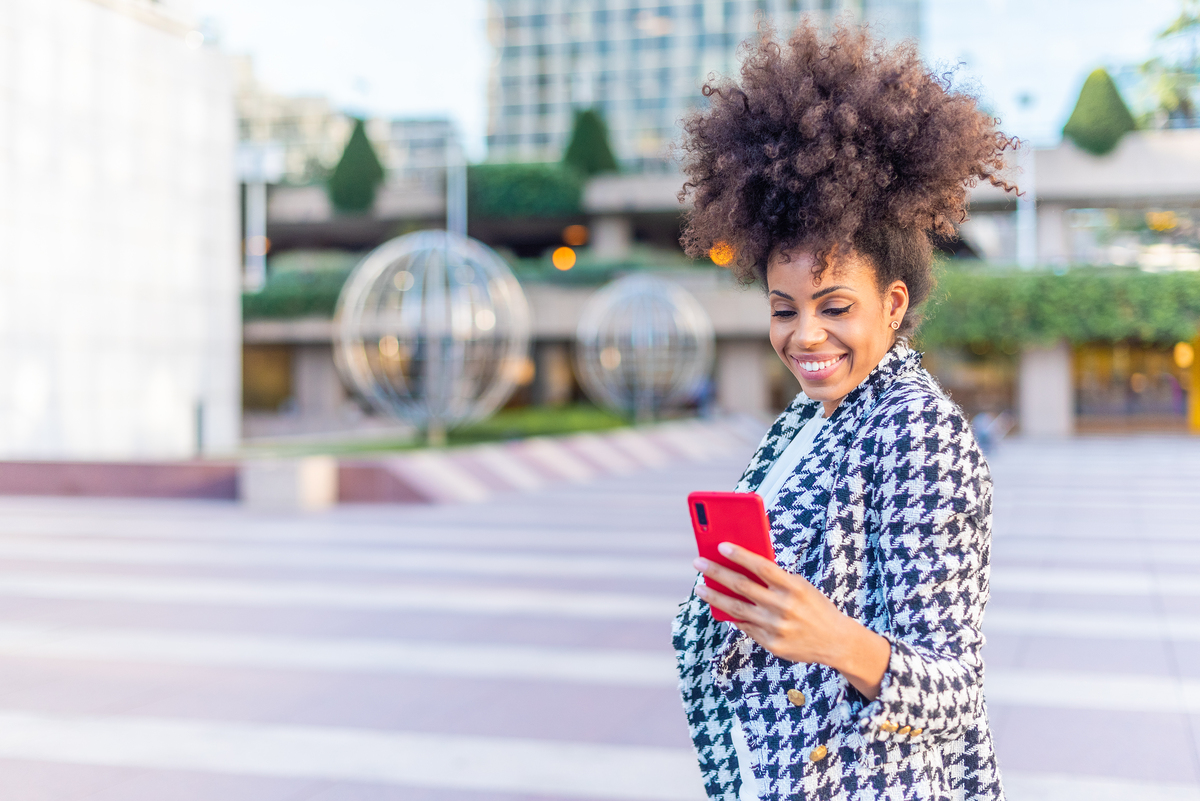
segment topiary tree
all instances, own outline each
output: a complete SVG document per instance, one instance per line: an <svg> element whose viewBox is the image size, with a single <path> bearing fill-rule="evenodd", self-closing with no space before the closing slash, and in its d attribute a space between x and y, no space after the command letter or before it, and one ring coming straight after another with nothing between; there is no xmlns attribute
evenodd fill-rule
<svg viewBox="0 0 1200 801"><path fill-rule="evenodd" d="M1136 129L1136 123L1109 74L1103 68L1094 70L1087 78L1082 88L1076 105L1063 130L1064 135L1069 138L1081 149L1098 156L1111 152L1125 134Z"/></svg>
<svg viewBox="0 0 1200 801"><path fill-rule="evenodd" d="M573 167L586 176L618 171L618 164L610 146L607 127L601 114L595 108L575 112L572 134L563 156L563 163Z"/></svg>
<svg viewBox="0 0 1200 801"><path fill-rule="evenodd" d="M352 213L366 212L372 207L378 187L384 177L384 170L366 134L364 121L356 118L354 128L341 157L328 182L328 193L336 211Z"/></svg>
<svg viewBox="0 0 1200 801"><path fill-rule="evenodd" d="M578 171L560 164L516 163L512 164L483 164L469 166L467 175L469 208L473 217L488 219L504 219L538 217L567 217L580 213L583 183Z"/></svg>

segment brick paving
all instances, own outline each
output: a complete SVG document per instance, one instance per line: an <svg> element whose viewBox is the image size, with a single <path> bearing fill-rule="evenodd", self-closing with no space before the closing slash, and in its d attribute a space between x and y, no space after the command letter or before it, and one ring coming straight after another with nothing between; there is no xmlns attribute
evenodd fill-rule
<svg viewBox="0 0 1200 801"><path fill-rule="evenodd" d="M688 490L729 488L739 474L745 454L459 505L348 507L313 516L266 515L219 502L0 499L0 796L6 801L391 801L697 800L702 798L675 690L668 636L670 612L688 591L692 545L682 501ZM993 599L987 617L988 696L1002 769L1013 800L1200 799L1200 440L1147 438L1004 444L992 459L997 485Z"/></svg>

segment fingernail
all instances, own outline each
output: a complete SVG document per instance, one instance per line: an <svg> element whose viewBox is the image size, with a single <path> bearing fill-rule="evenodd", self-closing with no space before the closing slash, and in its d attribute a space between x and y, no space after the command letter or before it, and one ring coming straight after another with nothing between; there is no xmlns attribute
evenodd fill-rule
<svg viewBox="0 0 1200 801"><path fill-rule="evenodd" d="M698 585L695 589L695 592L698 597L704 598L707 596L708 592L706 587L702 585Z"/></svg>
<svg viewBox="0 0 1200 801"><path fill-rule="evenodd" d="M727 556L732 555L733 551L733 545L729 543L722 543L718 545L718 550L722 555Z"/></svg>
<svg viewBox="0 0 1200 801"><path fill-rule="evenodd" d="M693 562L693 567L698 571L702 572L708 568L709 564L707 559L697 557Z"/></svg>

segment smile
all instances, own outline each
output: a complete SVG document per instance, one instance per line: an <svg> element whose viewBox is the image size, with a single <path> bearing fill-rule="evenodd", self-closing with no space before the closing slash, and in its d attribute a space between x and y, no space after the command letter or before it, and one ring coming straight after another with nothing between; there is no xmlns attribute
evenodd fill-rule
<svg viewBox="0 0 1200 801"><path fill-rule="evenodd" d="M803 360L799 358L793 357L793 361L805 377L819 380L827 377L832 374L838 365L846 358L847 354L842 355L817 361L811 360Z"/></svg>

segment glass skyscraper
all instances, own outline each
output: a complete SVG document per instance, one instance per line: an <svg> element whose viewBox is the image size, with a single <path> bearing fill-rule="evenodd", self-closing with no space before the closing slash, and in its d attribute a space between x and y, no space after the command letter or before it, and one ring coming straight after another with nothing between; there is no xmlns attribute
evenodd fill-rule
<svg viewBox="0 0 1200 801"><path fill-rule="evenodd" d="M737 69L737 45L754 34L762 18L770 21L783 35L807 15L823 27L842 14L863 20L886 40L919 39L921 0L585 0L493 0L490 33L499 55L492 73L489 94L489 161L552 161L561 157L576 109L599 108L608 124L614 149L623 166L634 171L664 170L670 165L669 144L678 136L678 123L688 109L701 102L701 86L711 73L727 75Z"/></svg>

